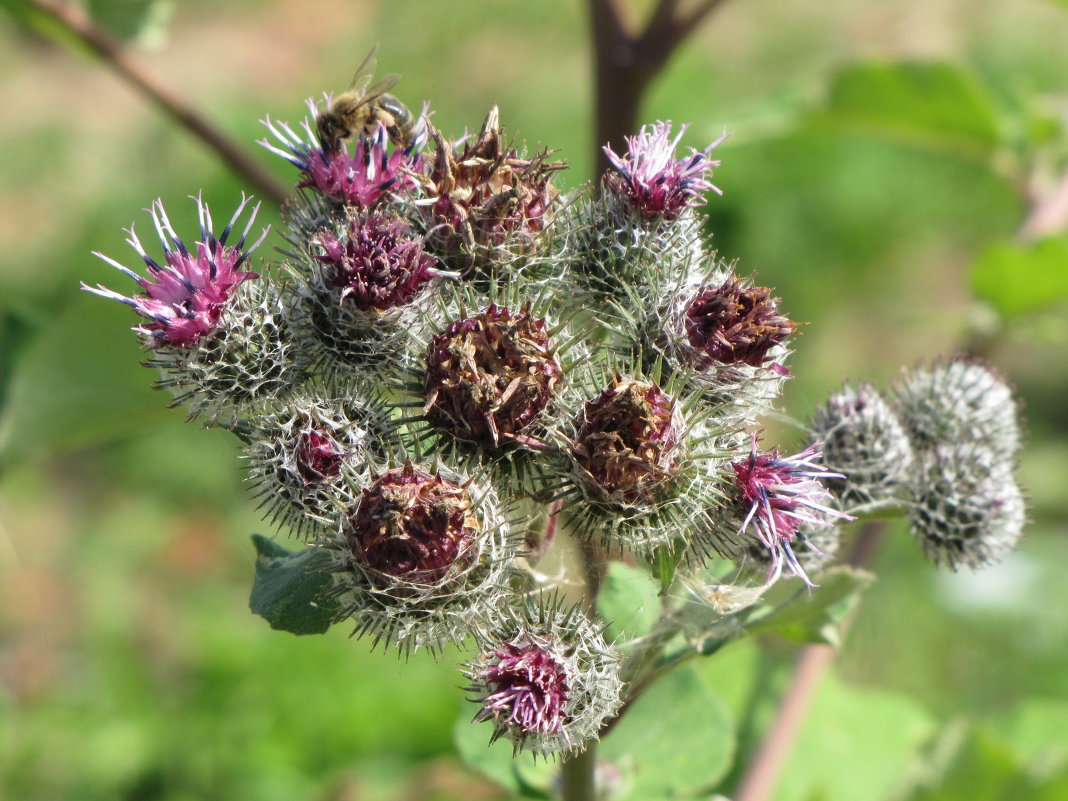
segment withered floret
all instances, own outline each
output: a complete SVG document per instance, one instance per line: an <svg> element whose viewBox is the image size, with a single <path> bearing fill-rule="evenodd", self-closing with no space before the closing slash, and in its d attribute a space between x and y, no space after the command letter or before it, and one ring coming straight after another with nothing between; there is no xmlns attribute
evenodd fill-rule
<svg viewBox="0 0 1068 801"><path fill-rule="evenodd" d="M547 224L547 211L559 193L550 183L553 173L566 167L563 162L548 160L549 151L545 150L530 158L520 157L518 150L502 142L498 111L495 106L487 117L477 137L452 146L436 129L431 132L436 148L434 155L426 159L426 171L418 177L426 194L432 201L425 206L429 225L440 252L450 256L475 253L481 248L496 248L508 242L524 247L532 245L540 238Z"/></svg>
<svg viewBox="0 0 1068 801"><path fill-rule="evenodd" d="M425 413L434 424L451 433L456 439L495 448L524 441L548 406L562 378L561 368L550 346L545 321L532 316L527 308L517 312L493 304L480 314L454 322L444 332L432 338L427 355L425 387Z"/></svg>
<svg viewBox="0 0 1068 801"><path fill-rule="evenodd" d="M453 564L466 559L465 555L479 531L479 522L472 510L472 499L464 486L459 486L438 475L432 476L415 468L410 464L386 471L363 492L356 509L347 521L346 538L355 557L369 567L383 575L382 584L390 585L389 577L419 584L432 584L441 580Z"/></svg>
<svg viewBox="0 0 1068 801"><path fill-rule="evenodd" d="M776 300L771 297L771 289L764 287L748 287L733 276L722 285L701 288L689 303L685 315L685 331L697 368L705 368L719 364L735 365L744 364L754 367L764 367L769 351L795 332L797 325L778 312Z"/></svg>
<svg viewBox="0 0 1068 801"><path fill-rule="evenodd" d="M655 383L637 381L616 376L611 385L597 398L585 404L571 450L572 458L584 473L584 484L596 494L611 500L629 504L646 503L653 499L656 488L672 475L678 466L676 448L679 438L675 417L675 403Z"/></svg>

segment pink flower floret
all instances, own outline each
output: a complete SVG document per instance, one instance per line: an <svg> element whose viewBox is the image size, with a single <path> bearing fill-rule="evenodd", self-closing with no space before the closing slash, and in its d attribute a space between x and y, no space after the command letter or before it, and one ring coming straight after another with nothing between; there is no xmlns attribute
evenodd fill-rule
<svg viewBox="0 0 1068 801"><path fill-rule="evenodd" d="M151 338L155 346L168 345L183 348L194 347L203 336L216 330L225 309L236 288L246 280L259 277L257 273L239 271L241 266L266 235L267 228L255 243L246 248L245 242L259 208L258 203L253 209L247 224L236 246L227 246L226 242L234 226L250 199L244 198L224 231L217 238L212 231L212 220L207 206L198 196L197 201L201 238L191 251L175 233L160 200L154 202L150 212L164 251L164 264L160 264L147 254L131 226L127 240L147 265L147 277L143 277L101 253L94 254L118 269L138 283L144 291L140 295L126 296L99 285L94 288L83 283L82 288L95 294L122 302L150 321L133 328Z"/></svg>
<svg viewBox="0 0 1068 801"><path fill-rule="evenodd" d="M671 139L671 122L659 122L651 126L644 126L637 136L626 137L627 151L625 155L618 155L606 144L603 149L614 169L604 175L605 186L613 193L628 200L644 219L651 220L659 218L676 219L686 208L702 205L701 195L709 190L722 195L721 190L708 180L714 167L719 167L720 161L708 159L708 154L728 137L726 132L702 151L690 149L690 154L680 159L675 157L678 144L688 125L683 125L676 136Z"/></svg>

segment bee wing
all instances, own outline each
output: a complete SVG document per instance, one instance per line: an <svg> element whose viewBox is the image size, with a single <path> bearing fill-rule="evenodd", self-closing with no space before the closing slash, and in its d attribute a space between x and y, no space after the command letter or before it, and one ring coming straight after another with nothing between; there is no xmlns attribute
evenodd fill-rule
<svg viewBox="0 0 1068 801"><path fill-rule="evenodd" d="M357 68L347 90L358 93L363 93L370 82L377 66L376 54L378 47L377 43L372 48L365 58Z"/></svg>
<svg viewBox="0 0 1068 801"><path fill-rule="evenodd" d="M384 76L374 84L363 91L361 101L367 102L384 94L397 84L401 77L399 74L391 73Z"/></svg>

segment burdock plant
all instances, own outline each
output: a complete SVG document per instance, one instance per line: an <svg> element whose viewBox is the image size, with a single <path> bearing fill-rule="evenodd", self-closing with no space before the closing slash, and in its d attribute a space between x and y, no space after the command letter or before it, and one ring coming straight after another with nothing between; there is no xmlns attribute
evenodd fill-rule
<svg viewBox="0 0 1068 801"><path fill-rule="evenodd" d="M183 241L158 200L149 213L160 247L146 247L131 226L129 239L147 275L102 257L136 283L135 294L84 287L133 308L147 360L189 415L241 437L251 490L271 522L303 543L293 552L260 535L252 607L278 629L304 634L346 623L377 646L399 652L473 648L464 668L472 724L520 752L563 761L566 798L590 797L575 773L597 771L617 797L640 797L659 768L612 739L664 678L752 631L786 626L812 640L827 636L831 611L866 584L864 573L833 563L842 523L874 513L906 517L927 556L953 569L994 562L1017 542L1026 515L1013 472L1019 432L1012 392L988 366L956 357L911 371L885 396L869 383L846 385L797 428L797 443L775 442L760 426L790 375L786 363L797 329L780 299L709 249L704 204L722 137L701 149L680 147L686 130L661 121L636 133L593 185L565 193L552 183L565 165L508 138L494 108L474 135L452 136L434 127L425 111L401 147L380 123L337 146L319 142L314 118L296 126L269 121L270 149L298 168L276 257L251 257L262 238L245 199L220 232L200 198L198 238ZM682 728L657 750L681 748L698 734ZM701 694L684 681L689 693L671 702L698 711Z"/></svg>

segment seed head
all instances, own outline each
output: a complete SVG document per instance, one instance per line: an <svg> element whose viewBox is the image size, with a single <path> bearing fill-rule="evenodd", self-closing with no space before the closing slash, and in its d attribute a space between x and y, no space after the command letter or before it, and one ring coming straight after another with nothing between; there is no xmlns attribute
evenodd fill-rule
<svg viewBox="0 0 1068 801"><path fill-rule="evenodd" d="M175 232L159 199L154 201L150 213L163 249L164 261L162 265L149 256L131 226L127 240L147 265L148 278L143 277L99 252L95 254L137 282L144 291L139 295L127 297L99 285L94 288L82 283L83 290L125 303L149 321L133 328L144 336L151 347L193 348L207 335L215 331L237 287L246 280L260 277L256 273L239 271L241 267L267 234L266 228L257 241L246 248L246 238L255 220L260 205L254 207L244 230L235 246L227 246L227 242L239 217L250 201L244 198L222 233L216 238L208 206L198 196L196 200L200 225L200 237L191 251Z"/></svg>
<svg viewBox="0 0 1068 801"><path fill-rule="evenodd" d="M498 111L494 106L476 138L449 144L436 129L431 134L437 149L418 178L427 199L417 204L436 252L467 267L472 258L478 259L501 248L531 251L540 242L550 222L549 212L559 193L549 184L553 173L564 168L564 163L548 161L548 150L529 158L521 157L517 149L502 142Z"/></svg>
<svg viewBox="0 0 1068 801"><path fill-rule="evenodd" d="M515 444L536 426L562 379L561 367L550 345L544 320L532 316L528 307L516 313L505 307L491 304L484 312L452 323L432 339L426 357L425 412L430 420L459 440L494 448Z"/></svg>
<svg viewBox="0 0 1068 801"><path fill-rule="evenodd" d="M381 584L387 585L397 578L420 584L433 584L441 580L455 562L466 558L479 531L479 522L472 512L472 500L465 489L441 477L415 470L410 463L404 467L387 471L363 492L356 508L346 521L345 533L354 557L378 574Z"/></svg>
<svg viewBox="0 0 1068 801"><path fill-rule="evenodd" d="M777 311L777 301L771 297L771 290L764 287L748 287L733 276L720 285L700 287L688 302L685 313L685 345L693 367L699 370L714 369L719 366L747 365L751 367L768 367L778 372L786 370L781 365L769 362L769 353L796 331L796 325Z"/></svg>
<svg viewBox="0 0 1068 801"><path fill-rule="evenodd" d="M379 472L342 517L337 539L328 545L335 554L341 617L351 616L356 624L356 634L372 633L377 640L391 641L403 649L436 648L448 641L458 641L471 633L494 605L502 605L518 544L497 508L494 494L454 475L420 468L409 463Z"/></svg>

